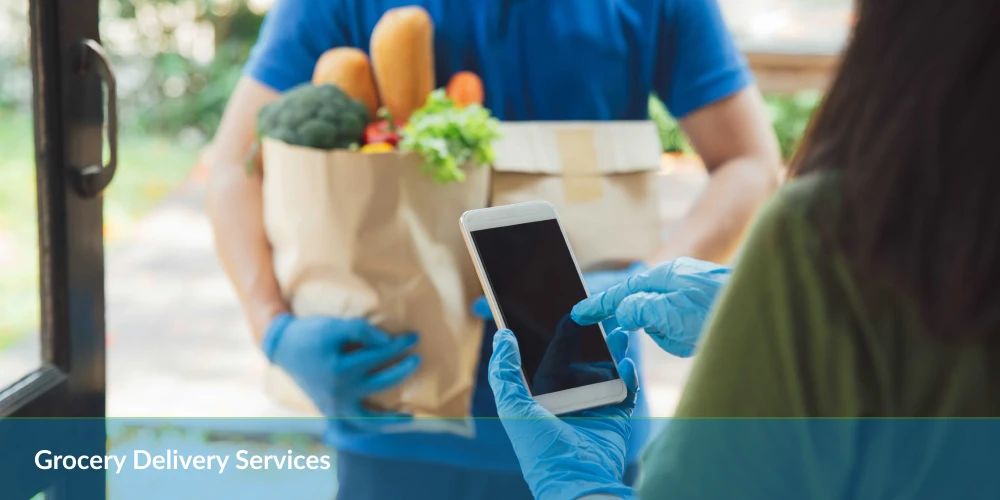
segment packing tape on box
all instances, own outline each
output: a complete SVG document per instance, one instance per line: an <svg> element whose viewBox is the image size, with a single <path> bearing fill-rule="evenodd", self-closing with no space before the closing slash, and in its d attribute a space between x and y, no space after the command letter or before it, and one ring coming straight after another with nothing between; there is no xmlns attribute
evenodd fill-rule
<svg viewBox="0 0 1000 500"><path fill-rule="evenodd" d="M565 193L565 201L573 203L584 203L602 198L601 170L599 165L593 130L589 128L570 128L555 130L557 148L560 156Z"/></svg>

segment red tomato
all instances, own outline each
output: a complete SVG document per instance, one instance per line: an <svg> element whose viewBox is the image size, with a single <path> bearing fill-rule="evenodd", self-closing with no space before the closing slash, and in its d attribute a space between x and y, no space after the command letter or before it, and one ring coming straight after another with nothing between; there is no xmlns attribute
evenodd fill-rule
<svg viewBox="0 0 1000 500"><path fill-rule="evenodd" d="M403 125L397 125L394 131L390 126L389 122L385 120L381 120L370 124L365 128L364 140L366 144L388 143L395 147L401 138L399 132Z"/></svg>

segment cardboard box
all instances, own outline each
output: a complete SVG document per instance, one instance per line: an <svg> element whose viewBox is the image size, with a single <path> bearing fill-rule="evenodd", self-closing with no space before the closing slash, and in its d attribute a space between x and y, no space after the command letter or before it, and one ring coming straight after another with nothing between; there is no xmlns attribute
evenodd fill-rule
<svg viewBox="0 0 1000 500"><path fill-rule="evenodd" d="M582 271L620 268L634 261L648 258L655 252L660 241L660 217L658 207L658 185L655 178L659 169L662 149L655 124L649 121L620 121L616 122L516 122L503 124L503 138L495 145L496 155L491 190L491 205L496 206L544 199L555 206Z"/></svg>

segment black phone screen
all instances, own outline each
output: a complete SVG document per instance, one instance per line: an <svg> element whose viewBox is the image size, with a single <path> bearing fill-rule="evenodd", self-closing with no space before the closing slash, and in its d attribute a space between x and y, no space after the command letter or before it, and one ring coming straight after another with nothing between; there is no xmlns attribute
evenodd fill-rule
<svg viewBox="0 0 1000 500"><path fill-rule="evenodd" d="M503 319L518 341L523 370L531 391L536 396L620 378L598 325L580 326L569 317L572 307L588 296L556 219L551 219L508 226L472 231L471 235Z"/></svg>

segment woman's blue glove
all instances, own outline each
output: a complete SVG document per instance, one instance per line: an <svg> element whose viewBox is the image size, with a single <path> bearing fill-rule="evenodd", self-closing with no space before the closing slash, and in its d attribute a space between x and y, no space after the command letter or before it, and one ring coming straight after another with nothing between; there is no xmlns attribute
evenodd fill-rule
<svg viewBox="0 0 1000 500"><path fill-rule="evenodd" d="M633 275L640 273L649 268L642 262L635 262L628 268L623 270L603 271L599 271L584 273L583 277L588 289L589 294L592 295L602 292L613 286L623 282ZM485 320L490 321L494 319L487 299L483 296L481 296L472 303L472 312L477 316ZM614 329L612 325L606 325L606 331L610 331Z"/></svg>
<svg viewBox="0 0 1000 500"><path fill-rule="evenodd" d="M521 376L521 360L516 339L510 330L500 330L495 335L489 369L489 379L495 398L498 414L518 458L524 477L536 500L574 500L590 495L604 494L617 498L633 498L633 490L623 484L627 446L631 429L631 418L635 405L638 385L635 367L625 356L628 346L628 334L618 329L608 336L608 343L623 381L628 389L628 395L622 403L606 407L582 411L562 419L556 417L532 399Z"/></svg>
<svg viewBox="0 0 1000 500"><path fill-rule="evenodd" d="M407 352L419 342L416 334L390 336L362 319L342 319L326 317L312 317L296 318L289 314L281 314L272 321L262 341L262 349L269 360L283 369L312 400L320 412L331 419L331 424L342 433L376 433L391 425L397 425L408 421L412 416L394 413L376 413L363 408L362 400L368 396L396 386L411 376L418 369L419 357Z"/></svg>
<svg viewBox="0 0 1000 500"><path fill-rule="evenodd" d="M630 277L627 281L582 301L572 309L572 319L582 325L596 324L614 315L621 328L628 330L644 329L662 349L679 357L689 357L693 354L707 315L718 293L731 277L732 269L712 263L684 257L660 265L647 272Z"/></svg>

